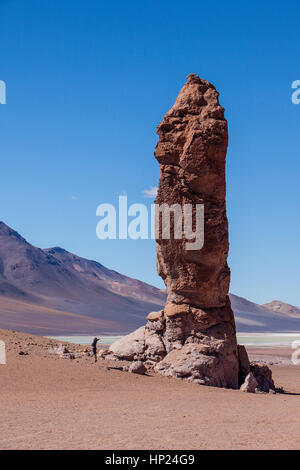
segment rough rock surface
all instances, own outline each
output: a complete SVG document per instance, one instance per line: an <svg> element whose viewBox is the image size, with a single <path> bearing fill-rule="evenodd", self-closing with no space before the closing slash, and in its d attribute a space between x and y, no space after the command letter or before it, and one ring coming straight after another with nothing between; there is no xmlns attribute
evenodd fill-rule
<svg viewBox="0 0 300 470"><path fill-rule="evenodd" d="M161 173L156 204L204 204L205 216L205 242L202 250L186 250L185 240L157 240L157 254L158 272L165 282L170 302L188 304L208 308L223 307L226 303L230 279L230 271L227 264L228 245L228 228L225 199L226 186L225 179L225 162L228 140L227 122L224 116L224 110L219 104L218 98L219 94L213 85L191 73L179 94L174 106L170 109L157 129L159 140L155 151L155 155L160 165Z"/></svg>
<svg viewBox="0 0 300 470"><path fill-rule="evenodd" d="M129 372L132 373L143 375L144 375L146 371L146 367L145 367L143 362L141 361L136 361L132 363L129 368Z"/></svg>
<svg viewBox="0 0 300 470"><path fill-rule="evenodd" d="M255 362L251 362L249 365L249 372L245 378L245 380L239 389L246 392L255 393L263 393L261 392L270 393L276 393L274 382L272 378L272 373L268 366L264 364L262 364ZM245 369L242 370L245 372Z"/></svg>
<svg viewBox="0 0 300 470"><path fill-rule="evenodd" d="M258 386L258 383L252 372L250 372L247 376L244 383L241 385L240 390L246 392L251 393L255 393Z"/></svg>
<svg viewBox="0 0 300 470"><path fill-rule="evenodd" d="M144 356L144 343L145 327L141 327L128 335L115 342L111 345L109 349L111 353L118 358L124 360L132 360L139 359Z"/></svg>
<svg viewBox="0 0 300 470"><path fill-rule="evenodd" d="M245 346L239 345L238 344L238 349L239 369L239 385L241 385L244 383L247 376L250 372L250 364L247 352Z"/></svg>
<svg viewBox="0 0 300 470"><path fill-rule="evenodd" d="M193 207L193 231L195 227L196 204L204 204L204 246L200 249L187 249L187 242L191 242L185 230L181 239L175 237L175 228L185 223L176 219L175 214L171 219L171 236L168 240L163 237L163 223L156 232L158 272L165 282L168 294L167 303L162 311L149 313L145 327L110 346L110 353L119 358L143 360L148 367L153 367L158 373L187 379L203 384L221 387L237 388L249 372L249 360L243 349L238 350L234 317L228 295L230 272L227 262L228 248L228 224L226 214L226 202L225 163L228 139L227 122L224 116L224 109L219 105L217 89L208 82L193 74L188 77L174 105L167 113L157 129L159 140L154 154L160 165L160 178L156 204L172 206L176 204L183 208L187 203ZM242 368L239 380L239 366Z"/></svg>
<svg viewBox="0 0 300 470"><path fill-rule="evenodd" d="M258 363L256 362L251 362L250 365L250 369L254 376L258 384L258 389L263 392L269 393L271 391L275 391L275 386L274 382L272 378L272 372L267 365Z"/></svg>

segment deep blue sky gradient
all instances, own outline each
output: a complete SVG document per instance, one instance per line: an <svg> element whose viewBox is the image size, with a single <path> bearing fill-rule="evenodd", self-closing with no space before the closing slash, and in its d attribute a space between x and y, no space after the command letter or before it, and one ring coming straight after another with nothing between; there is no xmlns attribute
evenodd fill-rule
<svg viewBox="0 0 300 470"><path fill-rule="evenodd" d="M230 140L227 161L227 193L231 247L229 260L232 271L231 291L259 303L277 299L300 305L299 277L300 271L299 233L300 107L291 103L291 83L299 78L300 1L213 1L122 1L108 2L89 0L62 1L58 0L0 0L0 78L7 84L7 105L0 105L1 149L0 219L17 230L32 243L40 247L61 246L84 257L95 259L109 267L158 286L163 285L156 273L154 241L101 241L96 238L96 206L102 202L117 203L118 194L127 192L129 203L140 202L149 204L153 201L143 197L142 191L158 184L159 170L153 152L157 139L154 130L174 101L188 74L195 73L212 82L218 88L229 124Z"/></svg>

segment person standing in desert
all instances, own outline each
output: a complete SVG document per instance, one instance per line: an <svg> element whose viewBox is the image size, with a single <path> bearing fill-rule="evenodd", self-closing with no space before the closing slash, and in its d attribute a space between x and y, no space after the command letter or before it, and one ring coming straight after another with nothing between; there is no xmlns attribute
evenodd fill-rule
<svg viewBox="0 0 300 470"><path fill-rule="evenodd" d="M92 349L92 355L94 356L95 360L96 363L97 361L97 343L99 340L99 338L95 337L93 340L92 345L91 343Z"/></svg>

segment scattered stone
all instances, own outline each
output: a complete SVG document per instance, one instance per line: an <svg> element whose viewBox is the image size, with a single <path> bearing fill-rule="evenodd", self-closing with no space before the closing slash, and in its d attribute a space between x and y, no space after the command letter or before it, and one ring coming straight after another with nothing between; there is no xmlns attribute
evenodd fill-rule
<svg viewBox="0 0 300 470"><path fill-rule="evenodd" d="M104 349L99 351L97 356L99 357L97 358L105 359L107 355L108 356L112 354L109 350L110 349L105 349L104 351ZM90 355L89 351L85 353L87 354L85 355Z"/></svg>
<svg viewBox="0 0 300 470"><path fill-rule="evenodd" d="M258 384L258 388L262 391L269 394L270 390L276 391L275 390L275 386L274 382L272 378L272 372L268 366L267 365L255 362L251 362L250 365L250 369L254 376Z"/></svg>
<svg viewBox="0 0 300 470"><path fill-rule="evenodd" d="M250 372L247 376L244 383L241 385L240 390L244 392L253 393L255 393L258 386L258 383L254 376L252 372Z"/></svg>
<svg viewBox="0 0 300 470"><path fill-rule="evenodd" d="M60 357L63 359L73 359L71 360L75 359L75 355L72 353L65 353L67 354L62 354Z"/></svg>
<svg viewBox="0 0 300 470"><path fill-rule="evenodd" d="M129 368L129 372L131 373L143 375L146 373L146 368L143 363L142 361L136 361L132 363Z"/></svg>
<svg viewBox="0 0 300 470"><path fill-rule="evenodd" d="M50 354L54 354L59 355L60 358L65 359L75 359L75 357L76 357L74 353L69 351L67 347L63 344L59 344L58 346L52 346L48 349L49 353Z"/></svg>
<svg viewBox="0 0 300 470"><path fill-rule="evenodd" d="M108 371L111 370L126 371L128 370L126 368L121 366L122 367L118 367L106 366L103 368Z"/></svg>

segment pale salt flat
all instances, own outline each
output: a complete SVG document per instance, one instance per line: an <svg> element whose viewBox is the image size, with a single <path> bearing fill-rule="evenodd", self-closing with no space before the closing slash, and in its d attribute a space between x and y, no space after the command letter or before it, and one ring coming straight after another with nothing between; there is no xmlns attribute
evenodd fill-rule
<svg viewBox="0 0 300 470"><path fill-rule="evenodd" d="M247 346L283 346L290 347L294 341L300 341L300 334L290 333L281 333L283 334L275 333L238 333L237 336L239 344ZM123 336L103 336L100 334L96 334L92 336L83 335L71 336L53 336L49 337L49 338L72 343L77 344L86 345L90 345L92 342L94 337L96 336L100 338L100 344L107 345L111 344L121 338Z"/></svg>
<svg viewBox="0 0 300 470"><path fill-rule="evenodd" d="M91 345L92 341L93 341L94 337L96 337L100 338L100 345L102 344L107 345L111 344L121 338L123 336L103 336L100 334L96 334L92 336L87 335L61 336L49 336L48 338L71 343L85 345Z"/></svg>

